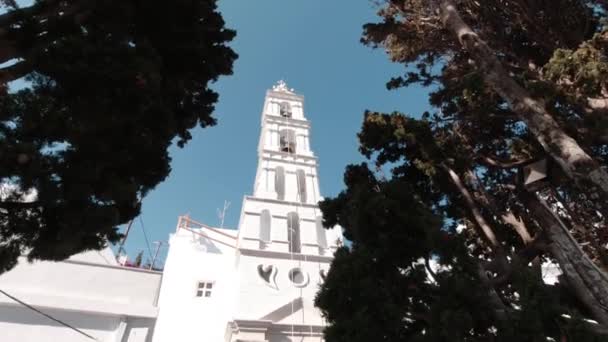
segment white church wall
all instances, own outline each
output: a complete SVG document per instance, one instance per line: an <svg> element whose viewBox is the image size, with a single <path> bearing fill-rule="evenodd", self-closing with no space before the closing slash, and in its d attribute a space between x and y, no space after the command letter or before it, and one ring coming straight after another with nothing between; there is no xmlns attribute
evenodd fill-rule
<svg viewBox="0 0 608 342"><path fill-rule="evenodd" d="M42 306L63 308L67 310L85 310L107 314L131 315L145 317L155 317L157 313L155 303L159 288L161 273L152 271L115 266L85 263L76 261L52 262L40 262L28 263L25 258L20 258L19 265L9 272L0 275L0 284L1 288L33 304ZM10 299L0 297L0 303L11 303Z"/></svg>
<svg viewBox="0 0 608 342"><path fill-rule="evenodd" d="M291 104L293 113L292 117L295 119L305 120L304 119L304 113L303 106L302 102L298 101L291 101Z"/></svg>
<svg viewBox="0 0 608 342"><path fill-rule="evenodd" d="M289 324L319 325L323 323L319 311L314 306L313 300L322 280L320 273L322 269L327 270L329 266L329 260L323 261L307 261L289 258L289 256L277 257L251 256L240 256L238 269L240 284L235 319L258 320L269 320L276 323ZM289 279L289 271L295 268L300 268L307 278L305 285L297 288ZM277 268L276 277L268 284L258 273L258 268L261 265L265 266L272 265Z"/></svg>
<svg viewBox="0 0 608 342"><path fill-rule="evenodd" d="M150 341L153 327L158 312L156 302L162 273L118 266L110 250L106 249L99 252L88 252L76 255L63 262L51 262L41 261L30 263L24 258L20 258L16 267L0 276L0 288L18 299L79 329L101 341L140 342ZM0 328L2 341L83 341L86 337L39 314L0 294ZM126 336L125 331L134 332Z"/></svg>
<svg viewBox="0 0 608 342"><path fill-rule="evenodd" d="M295 165L288 160L282 161L278 161L273 158L272 160L268 159L262 160L256 175L256 181L254 189L254 196L269 199L278 199L275 182L276 180L276 169L281 166L285 171L285 201L299 201L296 172L300 170L304 171L306 178L306 185L307 199L305 203L311 204L315 204L321 199L319 195L319 187L316 169L313 165L303 164L299 164Z"/></svg>
<svg viewBox="0 0 608 342"><path fill-rule="evenodd" d="M314 334L314 336L306 336L309 332L298 333L294 333L293 337L291 336L289 330L288 332L271 334L267 335L268 337L268 342L318 342L323 340L318 334Z"/></svg>
<svg viewBox="0 0 608 342"><path fill-rule="evenodd" d="M165 265L164 276L159 303L160 310L154 336L154 342L222 341L227 323L230 319L233 308L235 288L237 281L234 270L235 258L235 250L219 243L205 239L185 230L180 230L171 236L169 253ZM209 282L213 284L210 297L197 297L197 282ZM219 235L204 231L215 239L220 239ZM236 233L225 229L221 231L231 234ZM231 239L223 237L224 241L228 243ZM231 243L236 244L235 239Z"/></svg>
<svg viewBox="0 0 608 342"><path fill-rule="evenodd" d="M257 249L259 245L260 231L260 227L259 223L261 210L269 210L271 215L271 237L272 241L270 244L266 244L264 249L269 251L288 252L288 244L287 215L291 212L296 212L300 218L300 240L302 244L302 253L311 254L319 254L319 242L316 225L317 217L321 215L321 211L317 207L310 205L302 205L295 202L291 205L286 205L273 201L269 201L250 197L246 197L243 206L243 213L240 226L241 235L240 248ZM326 231L326 238L330 246L335 247L337 238L336 232L330 231Z"/></svg>
<svg viewBox="0 0 608 342"><path fill-rule="evenodd" d="M2 341L11 342L38 342L43 341L82 342L90 339L82 335L28 309L24 307L11 305L0 305L0 331ZM115 333L120 323L120 318L115 316L106 316L86 313L58 310L46 308L45 312L78 328L85 333L101 341L111 341L115 340Z"/></svg>

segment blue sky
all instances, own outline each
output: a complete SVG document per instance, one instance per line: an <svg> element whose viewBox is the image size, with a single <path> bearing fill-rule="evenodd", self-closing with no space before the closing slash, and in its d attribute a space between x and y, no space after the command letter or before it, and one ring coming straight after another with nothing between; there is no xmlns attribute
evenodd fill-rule
<svg viewBox="0 0 608 342"><path fill-rule="evenodd" d="M266 0L220 0L220 8L228 27L237 30L237 37L231 45L240 56L235 65L233 76L222 78L214 87L221 95L214 114L219 124L212 128L195 130L191 141L182 149L175 147L171 148L172 170L170 177L145 198L141 217L150 241L167 241L169 234L175 230L178 215L189 214L192 219L211 225L219 225L217 210L222 207L225 200L231 203L226 215L225 227L237 228L243 196L252 192L257 162L256 149L260 131L260 117L265 93L278 79L285 79L289 85L306 97L305 114L312 124L312 147L320 161L321 194L327 197L335 196L343 187L342 176L346 164L361 161L356 135L361 125L363 111L367 109L390 112L397 110L417 115L427 108L426 90L416 88L397 91L386 91L385 83L391 77L404 71L402 66L390 63L383 51L363 46L359 41L364 23L377 20L375 6L368 0L346 1L308 0L304 1ZM125 248L133 258L139 250L147 249L141 226L141 222L136 220Z"/></svg>
<svg viewBox="0 0 608 342"><path fill-rule="evenodd" d="M222 207L225 200L231 203L226 216L225 227L237 228L243 196L252 192L257 162L256 149L260 131L260 117L265 93L278 79L285 79L289 85L306 97L305 114L312 124L312 147L320 161L321 194L327 197L335 195L343 188L342 176L345 166L350 163L361 161L356 134L360 129L364 109L387 111L398 110L417 115L427 107L426 91L419 88L389 92L384 85L389 78L404 71L402 66L390 63L383 51L363 46L359 41L364 23L377 20L373 3L367 0L348 1L308 0L220 0L220 7L228 27L237 30L237 38L231 45L240 56L235 65L233 76L223 78L213 86L221 96L215 112L218 123L216 127L193 131L193 138L183 149L171 147L172 174L143 200L142 218L150 241L167 241L169 234L175 230L178 215L188 214L195 220L211 225L219 225L217 209ZM132 258L147 246L138 219L125 246Z"/></svg>

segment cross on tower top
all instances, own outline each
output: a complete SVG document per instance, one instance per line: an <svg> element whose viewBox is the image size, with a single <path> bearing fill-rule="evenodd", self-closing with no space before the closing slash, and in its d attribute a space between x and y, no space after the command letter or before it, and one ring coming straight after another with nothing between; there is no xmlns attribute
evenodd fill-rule
<svg viewBox="0 0 608 342"><path fill-rule="evenodd" d="M294 89L293 88L289 88L285 81L281 79L281 80L278 81L277 84L272 87L272 89L273 91L282 92L293 94L294 93Z"/></svg>

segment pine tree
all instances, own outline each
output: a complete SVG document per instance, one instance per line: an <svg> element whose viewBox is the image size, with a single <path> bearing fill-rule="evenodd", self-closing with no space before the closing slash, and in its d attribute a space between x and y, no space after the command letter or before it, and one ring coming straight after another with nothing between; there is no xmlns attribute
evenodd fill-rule
<svg viewBox="0 0 608 342"><path fill-rule="evenodd" d="M143 251L140 251L137 255L134 261L133 266L138 268L141 267L142 263L143 255Z"/></svg>
<svg viewBox="0 0 608 342"><path fill-rule="evenodd" d="M20 255L26 254L28 259L59 260L85 250L102 248L106 243L118 241L117 227L138 215L142 198L170 173L170 158L166 149L175 141L181 147L191 138L190 130L196 126L209 127L217 122L211 115L219 95L208 86L220 76L231 74L236 55L228 45L236 33L225 28L215 0L177 0L169 2L156 0L73 0L67 1L39 0L29 7L19 8L14 1L2 1L8 11L0 16L0 177L0 273L13 267ZM15 92L8 92L8 82L25 78L30 86Z"/></svg>
<svg viewBox="0 0 608 342"><path fill-rule="evenodd" d="M431 87L430 101L433 111L419 115L366 112L360 136L361 151L374 165L349 166L345 175L346 191L322 203L325 225L341 224L353 246L339 250L316 301L331 324L325 333L328 341L366 341L380 339L394 341L574 341L608 340L608 270L606 220L608 206L606 186L608 89L607 60L608 36L604 27L608 6L605 1L522 1L514 0L464 1L385 1L380 10L381 22L365 25L363 43L385 48L393 61L407 65L405 74L388 82L389 89L417 84ZM522 183L524 165L545 160L549 166L549 177L531 187ZM549 262L558 265L563 273L556 284L545 284L541 266ZM391 170L387 177L375 170Z"/></svg>

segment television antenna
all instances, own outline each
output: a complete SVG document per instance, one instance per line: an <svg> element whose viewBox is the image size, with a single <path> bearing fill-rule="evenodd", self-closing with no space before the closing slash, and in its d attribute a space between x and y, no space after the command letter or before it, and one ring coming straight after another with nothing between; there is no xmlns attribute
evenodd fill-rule
<svg viewBox="0 0 608 342"><path fill-rule="evenodd" d="M231 203L229 201L225 200L224 202L223 209L220 210L219 207L217 210L217 214L220 221L220 228L223 228L225 219L226 213Z"/></svg>

